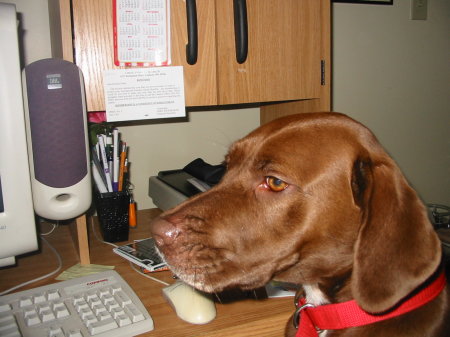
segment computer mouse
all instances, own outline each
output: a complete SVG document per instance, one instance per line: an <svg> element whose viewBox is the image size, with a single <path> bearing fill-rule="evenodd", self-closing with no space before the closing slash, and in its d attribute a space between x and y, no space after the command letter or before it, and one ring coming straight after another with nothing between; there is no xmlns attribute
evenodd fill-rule
<svg viewBox="0 0 450 337"><path fill-rule="evenodd" d="M213 320L216 316L216 310L215 305L209 295L202 293L181 281L176 281L175 283L167 287L163 288L163 294L175 311L178 317L187 322L194 324L205 324Z"/></svg>

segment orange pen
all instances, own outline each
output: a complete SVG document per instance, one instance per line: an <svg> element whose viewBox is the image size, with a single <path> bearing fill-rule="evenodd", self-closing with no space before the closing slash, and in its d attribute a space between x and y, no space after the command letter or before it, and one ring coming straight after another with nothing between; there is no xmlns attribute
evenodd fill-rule
<svg viewBox="0 0 450 337"><path fill-rule="evenodd" d="M136 204L130 196L129 213L129 227L134 228L137 226L136 208Z"/></svg>
<svg viewBox="0 0 450 337"><path fill-rule="evenodd" d="M122 151L120 155L119 177L118 187L118 191L122 191L123 189L123 185L124 171L126 156L126 150L127 148L126 143L123 143Z"/></svg>

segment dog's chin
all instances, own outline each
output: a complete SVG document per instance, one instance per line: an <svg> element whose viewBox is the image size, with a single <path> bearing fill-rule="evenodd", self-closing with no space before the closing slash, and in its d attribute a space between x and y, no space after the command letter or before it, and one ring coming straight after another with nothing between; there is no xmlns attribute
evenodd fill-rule
<svg viewBox="0 0 450 337"><path fill-rule="evenodd" d="M216 272L209 270L206 272L200 268L185 268L169 265L169 267L176 277L191 286L201 291L208 293L220 293L220 292L232 289L253 290L262 287L270 281L270 278L266 279L257 279L253 277L251 273L245 274L238 274L233 276L222 272Z"/></svg>

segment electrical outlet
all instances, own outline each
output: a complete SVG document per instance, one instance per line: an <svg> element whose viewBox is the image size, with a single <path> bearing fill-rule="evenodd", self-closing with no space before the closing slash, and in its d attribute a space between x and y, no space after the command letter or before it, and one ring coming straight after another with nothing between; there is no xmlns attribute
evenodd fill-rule
<svg viewBox="0 0 450 337"><path fill-rule="evenodd" d="M410 19L413 20L426 20L427 18L427 12L428 0L411 0L411 8Z"/></svg>

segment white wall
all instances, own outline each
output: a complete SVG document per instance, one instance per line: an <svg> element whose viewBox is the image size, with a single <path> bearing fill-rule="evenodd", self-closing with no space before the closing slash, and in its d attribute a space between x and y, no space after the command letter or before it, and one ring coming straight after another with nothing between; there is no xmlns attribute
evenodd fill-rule
<svg viewBox="0 0 450 337"><path fill-rule="evenodd" d="M394 0L394 6L389 6L335 3L333 7L333 110L346 113L362 122L371 128L388 151L396 160L411 183L418 191L425 202L450 205L450 58L450 0L428 0L428 19L424 21L409 20L410 0Z"/></svg>
<svg viewBox="0 0 450 337"><path fill-rule="evenodd" d="M194 159L201 158L212 164L220 164L223 160L229 146L234 141L244 136L259 125L259 108L217 111L197 111L189 113L189 122L139 125L124 127L119 127L123 138L130 147L129 158L131 162L130 170L131 181L135 186L134 196L140 209L155 207L148 195L148 178L162 170L180 169Z"/></svg>

